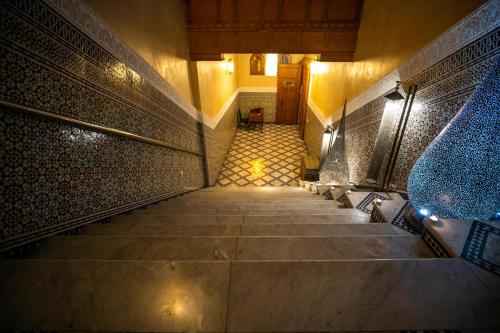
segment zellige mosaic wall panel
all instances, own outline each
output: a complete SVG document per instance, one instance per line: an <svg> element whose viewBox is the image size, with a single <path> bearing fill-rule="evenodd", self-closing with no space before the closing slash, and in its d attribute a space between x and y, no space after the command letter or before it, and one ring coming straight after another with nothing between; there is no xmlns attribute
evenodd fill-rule
<svg viewBox="0 0 500 333"><path fill-rule="evenodd" d="M321 149L323 138L323 133L325 129L320 120L316 116L310 107L308 105L306 113L306 119L304 133L304 141L310 154L317 157L319 160L321 153Z"/></svg>
<svg viewBox="0 0 500 333"><path fill-rule="evenodd" d="M405 191L409 172L419 156L462 107L492 64L496 56L500 55L500 29L497 28L430 67L403 84L403 90L408 91L410 86L418 85L417 91L395 167L390 187L394 190ZM365 182L367 177L376 180L378 185L382 185L383 177L387 169L388 159L401 112L402 104L398 107L387 107L387 101L382 95L347 115L346 140L348 161L353 182ZM305 140L310 151L319 150L323 128L314 124L322 124L310 109L307 114L309 121L306 125Z"/></svg>
<svg viewBox="0 0 500 333"><path fill-rule="evenodd" d="M214 130L207 126L204 126L206 145L206 149L208 164L209 184L214 185L217 180L225 158L231 144L236 131L237 123L238 97L236 98L217 125Z"/></svg>
<svg viewBox="0 0 500 333"><path fill-rule="evenodd" d="M185 191L204 186L202 153L198 122L163 94L66 20L43 1L16 0L12 1L0 1L0 92L0 162L2 183L0 189L2 208L0 212L0 251L17 245ZM125 137L92 130L45 117L24 113L23 106L100 126L129 132L187 150L192 153L137 141Z"/></svg>
<svg viewBox="0 0 500 333"><path fill-rule="evenodd" d="M243 117L247 117L250 110L257 107L263 108L264 116L264 122L273 123L276 121L276 92L240 92L238 97L239 101L239 106L242 113Z"/></svg>
<svg viewBox="0 0 500 333"><path fill-rule="evenodd" d="M404 136L391 183L391 188L399 190L406 190L407 178L413 165L424 150L458 112L465 103L493 63L495 58L500 55L500 29L496 29L441 61L405 83L406 87L417 84L418 88L408 122L407 129Z"/></svg>

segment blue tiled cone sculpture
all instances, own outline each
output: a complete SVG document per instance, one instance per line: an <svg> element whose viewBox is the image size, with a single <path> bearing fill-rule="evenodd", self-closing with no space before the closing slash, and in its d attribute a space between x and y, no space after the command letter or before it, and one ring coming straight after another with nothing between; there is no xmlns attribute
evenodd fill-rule
<svg viewBox="0 0 500 333"><path fill-rule="evenodd" d="M486 76L460 111L426 149L416 162L410 173L408 181L408 193L410 201L416 209L426 208L431 214L444 218L451 218L467 220L484 220L491 217L500 210L500 57L498 57L489 70Z"/></svg>

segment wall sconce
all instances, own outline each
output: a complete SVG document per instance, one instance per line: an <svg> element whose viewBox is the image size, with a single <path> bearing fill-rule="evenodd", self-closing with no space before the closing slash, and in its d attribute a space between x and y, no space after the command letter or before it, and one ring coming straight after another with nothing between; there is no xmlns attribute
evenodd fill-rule
<svg viewBox="0 0 500 333"><path fill-rule="evenodd" d="M396 81L397 85L395 89L395 90L390 92L383 96L386 98L393 101L397 100L401 100L405 98L403 96L398 90L401 82L400 81Z"/></svg>
<svg viewBox="0 0 500 333"><path fill-rule="evenodd" d="M265 75L268 76L277 76L278 64L278 55L276 54L266 54L265 67Z"/></svg>
<svg viewBox="0 0 500 333"><path fill-rule="evenodd" d="M232 59L230 58L222 60L222 61L219 65L220 67L224 69L226 74L232 74L234 71L234 63Z"/></svg>
<svg viewBox="0 0 500 333"><path fill-rule="evenodd" d="M312 61L310 67L310 74L313 75L323 74L327 72L328 70L328 64L316 61Z"/></svg>

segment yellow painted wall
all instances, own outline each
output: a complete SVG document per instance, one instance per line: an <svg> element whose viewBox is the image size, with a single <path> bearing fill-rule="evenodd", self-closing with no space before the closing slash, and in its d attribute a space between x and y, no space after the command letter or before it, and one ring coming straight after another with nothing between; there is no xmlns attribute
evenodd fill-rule
<svg viewBox="0 0 500 333"><path fill-rule="evenodd" d="M220 66L221 62L213 61L199 61L195 63L197 67L201 107L203 113L213 118L217 116L218 112L225 104L229 97L231 97L238 88L238 67L235 62L235 71L231 74L226 73L226 70ZM233 55L228 55L225 56L235 59Z"/></svg>
<svg viewBox="0 0 500 333"><path fill-rule="evenodd" d="M189 102L193 102L190 83L189 66L189 47L187 33L184 18L183 0L98 0L86 0L87 4L128 44L144 59Z"/></svg>
<svg viewBox="0 0 500 333"><path fill-rule="evenodd" d="M251 54L239 54L235 56L237 60L238 84L239 87L277 87L277 77L261 75L250 75L250 60Z"/></svg>
<svg viewBox="0 0 500 333"><path fill-rule="evenodd" d="M395 69L416 52L482 4L485 0L365 0L354 63L328 63L328 71L323 74L312 76L311 81L310 99L316 104L326 117L333 116L334 120L339 118L341 114L334 114L343 104L345 97L349 100L357 96L376 82Z"/></svg>

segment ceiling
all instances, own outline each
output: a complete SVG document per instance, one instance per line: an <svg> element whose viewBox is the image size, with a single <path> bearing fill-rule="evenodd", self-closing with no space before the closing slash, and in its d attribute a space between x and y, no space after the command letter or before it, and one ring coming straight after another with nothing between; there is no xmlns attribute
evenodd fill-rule
<svg viewBox="0 0 500 333"><path fill-rule="evenodd" d="M191 60L220 60L222 53L292 53L321 54L321 61L352 61L356 47L356 42L364 0L185 0L186 20L190 43Z"/></svg>

